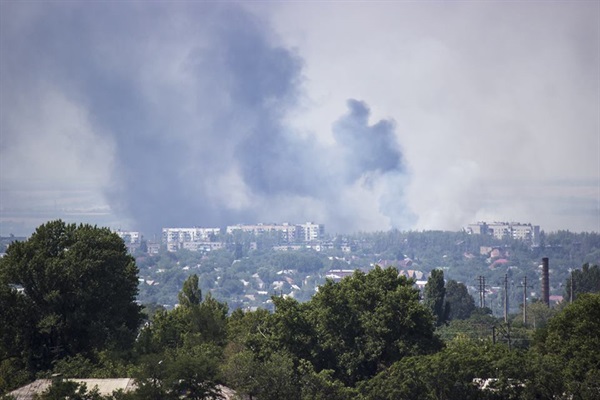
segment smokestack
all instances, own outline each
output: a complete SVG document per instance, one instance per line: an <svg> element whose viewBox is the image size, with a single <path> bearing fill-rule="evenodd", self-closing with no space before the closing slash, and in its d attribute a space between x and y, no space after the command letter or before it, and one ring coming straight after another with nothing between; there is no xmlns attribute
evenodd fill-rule
<svg viewBox="0 0 600 400"><path fill-rule="evenodd" d="M549 305L549 258L545 257L542 260L542 300L548 307Z"/></svg>

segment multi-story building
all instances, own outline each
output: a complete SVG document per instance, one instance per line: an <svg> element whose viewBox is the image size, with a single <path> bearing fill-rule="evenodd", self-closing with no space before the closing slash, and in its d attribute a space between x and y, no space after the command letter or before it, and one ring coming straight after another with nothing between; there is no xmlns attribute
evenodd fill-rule
<svg viewBox="0 0 600 400"><path fill-rule="evenodd" d="M202 228L195 227L191 228L163 228L162 231L163 243L178 242L182 243L185 242L208 241L211 236L216 236L220 234L221 230L220 228Z"/></svg>
<svg viewBox="0 0 600 400"><path fill-rule="evenodd" d="M215 250L222 249L224 245L223 242L181 242L181 248L186 249L192 251L206 251L204 252Z"/></svg>
<svg viewBox="0 0 600 400"><path fill-rule="evenodd" d="M479 222L475 224L469 224L465 229L466 232L470 234L486 234L494 237L498 239L502 239L511 238L525 241L535 245L538 242L540 233L540 227L537 225L517 223L518 222L495 222L489 224L485 222Z"/></svg>
<svg viewBox="0 0 600 400"><path fill-rule="evenodd" d="M465 231L469 234L487 234L487 224L484 222L477 222L479 223L469 224L465 229Z"/></svg>
<svg viewBox="0 0 600 400"><path fill-rule="evenodd" d="M141 245L142 237L141 233L137 231L126 231L116 230L115 232L123 241L125 245L130 253L134 253Z"/></svg>
<svg viewBox="0 0 600 400"><path fill-rule="evenodd" d="M297 225L298 235L301 240L305 242L310 242L320 240L324 237L324 224L317 224L310 222L308 222L304 224Z"/></svg>
<svg viewBox="0 0 600 400"><path fill-rule="evenodd" d="M141 236L140 232L134 231L126 231L116 230L115 232L125 243L127 245L131 244L132 245L136 244L140 244L141 240Z"/></svg>
<svg viewBox="0 0 600 400"><path fill-rule="evenodd" d="M252 233L256 235L272 232L276 232L280 233L282 242L287 243L310 242L323 239L324 233L324 225L311 223L310 222L305 224L295 224L295 225L287 223L277 224L267 224L259 223L255 225L245 225L241 224L226 227L226 231L228 234L232 234L237 231Z"/></svg>
<svg viewBox="0 0 600 400"><path fill-rule="evenodd" d="M228 234L232 234L236 231L240 231L250 233L257 235L263 234L265 233L276 232L280 233L283 242L291 243L295 242L296 238L296 227L288 223L276 224L267 224L259 223L255 225L245 225L241 224L237 225L229 226L225 229Z"/></svg>
<svg viewBox="0 0 600 400"><path fill-rule="evenodd" d="M196 251L207 246L196 245L192 245L188 243L200 243L211 242L210 238L221 234L221 228L202 228L195 227L191 228L162 228L162 235L163 243L166 244L168 251L176 251L179 249L185 248Z"/></svg>
<svg viewBox="0 0 600 400"><path fill-rule="evenodd" d="M499 222L495 222L487 225L487 233L497 239L503 239L511 237L511 225L508 223Z"/></svg>

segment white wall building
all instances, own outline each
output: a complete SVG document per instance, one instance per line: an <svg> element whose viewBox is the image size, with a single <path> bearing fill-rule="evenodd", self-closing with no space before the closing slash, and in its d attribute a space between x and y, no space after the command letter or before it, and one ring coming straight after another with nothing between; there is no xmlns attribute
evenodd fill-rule
<svg viewBox="0 0 600 400"><path fill-rule="evenodd" d="M222 247L222 244L216 245L207 245L207 243L211 243L210 238L218 235L222 232L220 228L202 228L195 227L191 228L162 228L162 242L167 245L167 250L173 252L182 249L187 249L192 251L205 250L213 250Z"/></svg>
<svg viewBox="0 0 600 400"><path fill-rule="evenodd" d="M470 234L485 234L490 235L498 239L512 238L529 242L536 245L539 241L540 229L539 225L533 225L529 223L525 224L514 222L495 222L491 223L481 222L474 224L469 224L465 229L466 232Z"/></svg>
<svg viewBox="0 0 600 400"><path fill-rule="evenodd" d="M272 232L280 232L283 241L288 243L317 241L322 239L324 235L324 225L309 222L305 224L291 224L287 223L277 224L266 224L260 223L253 225L233 225L226 228L227 234L232 234L237 231L252 233L256 235Z"/></svg>

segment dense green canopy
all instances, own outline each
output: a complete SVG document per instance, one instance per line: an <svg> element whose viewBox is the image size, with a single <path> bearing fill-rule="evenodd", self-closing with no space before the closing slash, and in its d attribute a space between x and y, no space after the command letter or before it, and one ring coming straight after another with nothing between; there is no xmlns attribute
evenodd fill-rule
<svg viewBox="0 0 600 400"><path fill-rule="evenodd" d="M131 347L141 320L140 308L135 301L138 283L136 261L129 255L122 240L108 229L87 225L66 224L58 219L40 226L28 240L11 244L0 262L0 300L3 305L0 311L0 359L5 360L14 358L23 360L28 367L36 369L50 366L54 360L107 348L124 349Z"/></svg>

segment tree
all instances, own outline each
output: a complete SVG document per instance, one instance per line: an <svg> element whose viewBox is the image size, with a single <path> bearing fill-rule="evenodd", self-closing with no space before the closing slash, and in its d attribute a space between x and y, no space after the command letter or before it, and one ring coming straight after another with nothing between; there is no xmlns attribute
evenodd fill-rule
<svg viewBox="0 0 600 400"><path fill-rule="evenodd" d="M449 280L446 285L446 294L445 299L449 306L449 313L448 318L449 320L460 319L468 319L476 307L473 297L469 294L467 288L463 283L459 283L454 280Z"/></svg>
<svg viewBox="0 0 600 400"><path fill-rule="evenodd" d="M382 269L378 266L367 274L359 271L337 283L329 281L320 288L318 292L307 305L308 319L312 326L316 343L310 350L312 354L311 360L317 372L326 369L334 371L334 378L352 387L357 381L370 378L379 371L405 356L432 352L439 348L440 344L434 333L430 312L420 303L418 290L414 288L413 281L399 275L395 268Z"/></svg>
<svg viewBox="0 0 600 400"><path fill-rule="evenodd" d="M179 304L184 307L191 307L199 304L202 299L201 291L198 286L199 277L196 274L192 275L184 282L183 287L178 296Z"/></svg>
<svg viewBox="0 0 600 400"><path fill-rule="evenodd" d="M506 346L494 345L490 342L460 338L449 342L444 350L432 355L424 355L404 358L368 381L362 382L359 388L365 400L420 399L521 399L524 389L518 378L527 378L522 368L526 360L519 352L510 352ZM483 391L473 382L477 380L488 381L494 387Z"/></svg>
<svg viewBox="0 0 600 400"><path fill-rule="evenodd" d="M355 389L344 386L342 382L333 378L333 371L329 370L323 370L317 373L311 363L305 360L300 360L298 369L300 377L301 400L344 400L358 397L358 393Z"/></svg>
<svg viewBox="0 0 600 400"><path fill-rule="evenodd" d="M566 380L566 384L572 394L579 394L595 390L600 390L600 375L598 371L600 364L600 309L600 294L581 294L575 302L569 305L549 321L546 330L542 332L541 339L538 344L538 348L541 353L555 358L562 367L562 374Z"/></svg>
<svg viewBox="0 0 600 400"><path fill-rule="evenodd" d="M573 287L573 301L580 293L596 293L600 292L600 267L596 265L591 266L587 263L583 265L581 270L574 270L571 275L566 279L565 286L565 299L570 302L571 296L571 290Z"/></svg>
<svg viewBox="0 0 600 400"><path fill-rule="evenodd" d="M244 350L232 356L222 367L222 371L227 383L241 395L246 395L251 400L255 398L263 400L277 400L281 399L298 400L300 396L300 390L292 356L285 351L277 351L262 359L258 358L255 354L248 350Z"/></svg>
<svg viewBox="0 0 600 400"><path fill-rule="evenodd" d="M178 394L177 398L197 400L206 399L220 399L221 397L216 381L216 377L218 372L218 351L210 346L204 345L191 347L185 346L177 350L169 357L166 368L167 368L166 385L171 392Z"/></svg>
<svg viewBox="0 0 600 400"><path fill-rule="evenodd" d="M459 319L468 319L473 311L475 311L475 302L466 287L464 283L460 283L450 279L446 284L446 301L450 310L448 314L448 320Z"/></svg>
<svg viewBox="0 0 600 400"><path fill-rule="evenodd" d="M436 325L439 326L443 325L448 319L450 311L449 303L445 300L446 292L444 281L444 274L442 270L438 269L434 269L431 273L425 286L424 295L425 304L430 308L436 320Z"/></svg>
<svg viewBox="0 0 600 400"><path fill-rule="evenodd" d="M61 220L45 223L26 241L12 243L7 250L6 256L0 259L0 293L26 314L10 316L13 310L2 307L0 319L3 323L0 355L20 353L31 371L49 368L52 361L80 353L87 354L104 349L129 349L133 343L141 317L140 307L135 303L138 282L136 262L128 253L122 239L108 229L87 225L66 224ZM12 332L17 336L12 343L7 343L4 332ZM7 344L17 347L6 348ZM18 288L22 288L22 293L18 293Z"/></svg>

